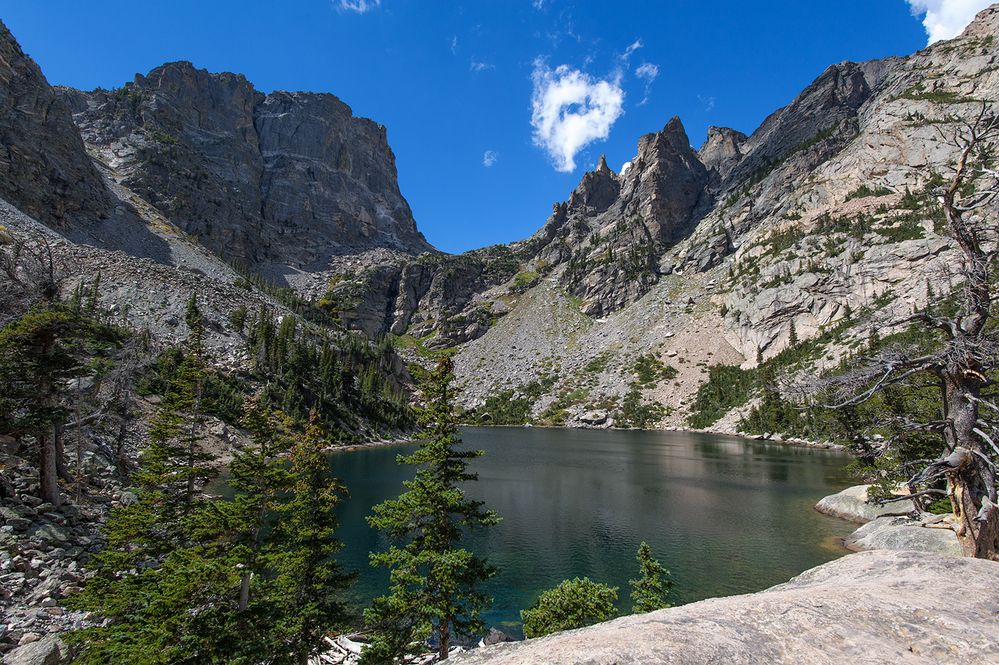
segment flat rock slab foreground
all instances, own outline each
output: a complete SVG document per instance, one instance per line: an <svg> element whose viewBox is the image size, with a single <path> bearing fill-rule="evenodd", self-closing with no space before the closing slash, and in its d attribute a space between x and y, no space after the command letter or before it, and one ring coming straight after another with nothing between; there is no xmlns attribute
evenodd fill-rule
<svg viewBox="0 0 999 665"><path fill-rule="evenodd" d="M853 554L807 571L787 583L753 594L707 600L676 608L627 617L585 628L527 641L484 648L453 658L455 665L613 665L696 664L731 665L786 664L804 665L877 664L994 665L999 662L999 563L965 558L959 559L920 552L883 550Z"/></svg>

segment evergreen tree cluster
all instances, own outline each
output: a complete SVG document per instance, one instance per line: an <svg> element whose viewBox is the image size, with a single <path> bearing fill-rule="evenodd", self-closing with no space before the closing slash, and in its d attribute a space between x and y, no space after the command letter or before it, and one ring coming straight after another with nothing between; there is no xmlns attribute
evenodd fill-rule
<svg viewBox="0 0 999 665"><path fill-rule="evenodd" d="M93 612L102 622L75 632L69 639L79 645L78 663L303 663L322 648L325 634L350 620L340 593L352 580L332 558L343 546L334 536L338 525L335 510L346 491L330 473L325 455L326 439L314 415L300 438L292 437L290 420L255 397L246 401L242 424L250 434L250 442L235 451L227 482L231 495L218 497L205 492L216 473L200 443L204 425L202 402L206 374L199 318L193 301L188 317L193 329L182 362L153 421L139 470L134 477L137 500L114 510L106 526L108 545L93 562L96 573L80 594L67 600L70 607Z"/></svg>
<svg viewBox="0 0 999 665"><path fill-rule="evenodd" d="M63 303L53 292L27 305L26 309L13 315L0 330L0 434L12 437L27 449L39 473L40 498L57 507L62 503L59 481L80 483L81 479L70 471L66 449L67 428L85 398L91 397L92 389L84 396L79 380L84 377L93 377L95 386L110 371L115 354L127 337L127 332L104 321L96 305L96 285L94 290L86 293L82 287L77 289L72 299Z"/></svg>
<svg viewBox="0 0 999 665"><path fill-rule="evenodd" d="M334 437L343 442L363 438L374 432L388 433L411 430L415 425L415 416L401 387L393 382L391 376L396 357L388 338L374 344L358 335L347 333L334 340L331 336L318 334L295 316L276 317L272 309L262 308L251 314L244 310L239 317L244 327L246 348L251 361L250 367L238 376L207 368L204 383L204 412L232 425L238 425L244 398L257 393L265 404L286 414L299 431L303 430L313 412L322 431L338 435L325 435L332 442ZM162 394L184 364L186 349L175 347L163 352L141 382L140 389L147 394Z"/></svg>

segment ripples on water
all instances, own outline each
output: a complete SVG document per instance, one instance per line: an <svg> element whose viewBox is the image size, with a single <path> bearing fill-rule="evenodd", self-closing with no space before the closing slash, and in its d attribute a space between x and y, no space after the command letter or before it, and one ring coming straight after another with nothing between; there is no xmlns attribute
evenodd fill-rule
<svg viewBox="0 0 999 665"><path fill-rule="evenodd" d="M818 499L851 484L843 469L848 459L841 453L784 446L730 437L691 433L529 428L471 428L463 430L464 447L485 449L487 455L473 463L481 481L469 485L468 492L502 515L503 523L470 539L472 549L487 554L501 572L487 587L495 602L486 622L517 633L520 610L531 604L539 592L578 575L619 586L623 610L630 607L628 579L637 576L636 549L644 539L673 574L675 604L712 597L757 591L785 581L804 570L845 554L838 540L854 528L848 523L816 513L812 507ZM414 469L394 464L395 457L414 446L387 446L331 455L331 464L352 494L343 507L340 537L348 544L339 559L362 574L354 593L361 604L387 589L387 572L369 567L366 553L387 546L379 534L369 529L364 519L374 504L398 494Z"/></svg>

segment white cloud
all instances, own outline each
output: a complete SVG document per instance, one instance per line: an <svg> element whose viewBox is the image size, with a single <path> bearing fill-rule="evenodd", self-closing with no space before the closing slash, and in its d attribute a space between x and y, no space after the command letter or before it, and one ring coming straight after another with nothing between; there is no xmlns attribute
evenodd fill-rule
<svg viewBox="0 0 999 665"><path fill-rule="evenodd" d="M338 7L342 10L351 11L362 14L377 8L381 5L381 0L337 0Z"/></svg>
<svg viewBox="0 0 999 665"><path fill-rule="evenodd" d="M993 0L907 0L915 16L923 16L923 24L928 36L928 44L957 37L973 19L978 12L992 4Z"/></svg>
<svg viewBox="0 0 999 665"><path fill-rule="evenodd" d="M648 82L654 81L659 75L659 68L657 65L650 63L644 63L635 69L635 76Z"/></svg>
<svg viewBox="0 0 999 665"><path fill-rule="evenodd" d="M456 55L458 50L458 39L456 35L451 40L450 48L453 55Z"/></svg>
<svg viewBox="0 0 999 665"><path fill-rule="evenodd" d="M495 65L491 64L492 63L478 62L473 60L470 64L470 71L477 73L489 70L495 69Z"/></svg>
<svg viewBox="0 0 999 665"><path fill-rule="evenodd" d="M543 9L545 4L545 0L533 0L532 3L533 7L537 10L541 10Z"/></svg>
<svg viewBox="0 0 999 665"><path fill-rule="evenodd" d="M704 112L710 112L714 110L716 103L716 97L712 96L707 96L697 95L698 101L702 103L704 107Z"/></svg>
<svg viewBox="0 0 999 665"><path fill-rule="evenodd" d="M571 172L576 169L575 157L584 147L597 140L606 139L614 122L623 114L624 93L620 82L621 76L619 71L607 79L597 79L563 64L552 71L540 57L534 62L531 124L534 130L533 139L535 144L545 150L552 159L557 170L563 172Z"/></svg>
<svg viewBox="0 0 999 665"><path fill-rule="evenodd" d="M625 51L621 56L622 60L627 61L633 53L644 46L641 39L636 39L633 43L628 46Z"/></svg>
<svg viewBox="0 0 999 665"><path fill-rule="evenodd" d="M499 157L498 153L492 150L486 150L483 155L482 163L484 167L489 168L493 166L497 161Z"/></svg>
<svg viewBox="0 0 999 665"><path fill-rule="evenodd" d="M636 77L645 82L645 89L643 99L639 102L639 106L645 105L649 100L652 84L659 75L660 71L658 65L646 62L637 67L634 72Z"/></svg>

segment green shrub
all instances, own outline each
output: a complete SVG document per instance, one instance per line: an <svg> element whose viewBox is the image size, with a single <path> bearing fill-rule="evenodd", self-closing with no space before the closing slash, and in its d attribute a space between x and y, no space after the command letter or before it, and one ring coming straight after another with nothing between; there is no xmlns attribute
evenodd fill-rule
<svg viewBox="0 0 999 665"><path fill-rule="evenodd" d="M642 387L651 387L657 384L662 380L671 380L677 376L677 370L670 366L663 364L654 354L641 354L636 359L632 367L632 369L636 375L638 384Z"/></svg>
<svg viewBox="0 0 999 665"><path fill-rule="evenodd" d="M892 190L885 187L871 187L866 184L863 184L848 194L846 198L847 201L855 199L876 196L883 196L893 194Z"/></svg>
<svg viewBox="0 0 999 665"><path fill-rule="evenodd" d="M513 290L520 292L525 291L534 286L540 281L540 276L538 272L532 271L523 271L516 274L513 279Z"/></svg>
<svg viewBox="0 0 999 665"><path fill-rule="evenodd" d="M564 581L555 588L545 591L531 607L521 612L525 637L536 638L556 632L580 628L611 619L618 613L615 606L618 596L618 588L594 582L587 578L578 578Z"/></svg>
<svg viewBox="0 0 999 665"><path fill-rule="evenodd" d="M662 404L655 402L647 404L643 403L640 387L633 383L622 401L621 407L615 415L615 423L617 427L646 429L658 424L667 413L666 409Z"/></svg>

